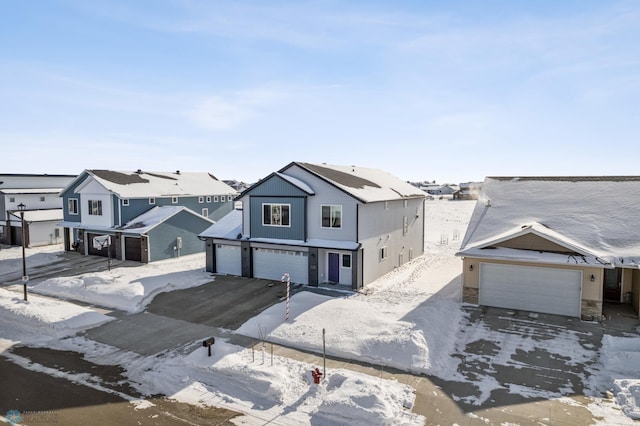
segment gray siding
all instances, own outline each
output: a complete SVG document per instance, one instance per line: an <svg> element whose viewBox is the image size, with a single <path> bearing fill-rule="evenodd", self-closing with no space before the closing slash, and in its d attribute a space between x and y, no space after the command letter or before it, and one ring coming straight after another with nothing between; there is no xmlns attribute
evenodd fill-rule
<svg viewBox="0 0 640 426"><path fill-rule="evenodd" d="M305 241L305 212L306 198L280 197L259 197L250 196L251 238L268 238L298 240ZM265 226L262 224L263 214L262 208L264 203L274 204L272 203L286 204L290 204L290 226Z"/></svg>
<svg viewBox="0 0 640 426"><path fill-rule="evenodd" d="M306 196L308 194L284 179L276 175L273 175L266 179L246 194L252 196L271 196L275 195L282 196Z"/></svg>
<svg viewBox="0 0 640 426"><path fill-rule="evenodd" d="M175 205L187 207L200 215L203 208L208 208L208 218L215 221L219 220L233 209L233 201L226 201L227 197L225 194L225 201L214 202L214 196L211 196L211 202L207 203L205 195L203 204L198 202L199 197L178 197L178 204L173 204L171 197L155 198L155 204L149 204L149 197L143 198L129 199L129 206L121 206L121 200L118 201L122 215L122 224L126 224L134 218L156 206L168 206Z"/></svg>
<svg viewBox="0 0 640 426"><path fill-rule="evenodd" d="M197 235L203 231L211 225L211 223L188 212L182 211L148 232L150 247L150 262L176 257L178 252L172 249L176 244L176 237L182 237L182 248L179 255L185 255L203 252L204 248L204 242L198 239Z"/></svg>

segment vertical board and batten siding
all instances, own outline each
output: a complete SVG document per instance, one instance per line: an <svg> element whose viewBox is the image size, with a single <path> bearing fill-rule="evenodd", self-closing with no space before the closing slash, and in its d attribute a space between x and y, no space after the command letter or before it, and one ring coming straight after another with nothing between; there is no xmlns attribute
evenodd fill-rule
<svg viewBox="0 0 640 426"><path fill-rule="evenodd" d="M198 235L210 226L211 223L188 212L181 211L148 232L149 240L149 261L154 261L176 257L178 253L172 249L177 245L177 237L182 237L182 248L180 251L180 256L203 252L204 250L204 242L199 239Z"/></svg>
<svg viewBox="0 0 640 426"><path fill-rule="evenodd" d="M63 211L63 215L64 221L73 222L81 222L82 212L86 211L86 207L82 204L83 200L81 194L77 194L73 191L85 180L83 179L78 179L73 185L66 189L66 190L62 195ZM78 214L70 214L68 210L68 199L78 199ZM85 177L89 175L85 172L84 172Z"/></svg>
<svg viewBox="0 0 640 426"><path fill-rule="evenodd" d="M111 199L111 203L113 207L113 211L112 215L113 219L112 225L115 226L119 226L124 224L121 221L121 203L118 197L114 194L112 194Z"/></svg>
<svg viewBox="0 0 640 426"><path fill-rule="evenodd" d="M251 238L269 238L305 241L305 198L281 197L257 197L253 196L250 198L251 232ZM286 204L290 205L289 222L290 220L290 226L267 226L263 225L263 204Z"/></svg>

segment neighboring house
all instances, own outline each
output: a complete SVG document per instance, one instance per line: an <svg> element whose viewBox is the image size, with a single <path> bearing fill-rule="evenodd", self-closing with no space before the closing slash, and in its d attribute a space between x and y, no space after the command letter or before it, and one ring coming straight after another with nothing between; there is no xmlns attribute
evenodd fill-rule
<svg viewBox="0 0 640 426"><path fill-rule="evenodd" d="M306 284L333 283L346 285L358 289L416 257L422 255L424 250L424 201L426 194L413 186L380 170L351 166L341 166L293 162L276 172L271 174L241 193L237 199L242 203L242 210L234 211L201 234L207 243L207 270L218 273L278 280L287 272L292 282Z"/></svg>
<svg viewBox="0 0 640 426"><path fill-rule="evenodd" d="M512 309L540 312L592 319L602 317L603 302L632 302L637 312L640 302L640 176L623 177L486 177L458 256L463 257L463 302Z"/></svg>
<svg viewBox="0 0 640 426"><path fill-rule="evenodd" d="M430 195L436 196L447 195L451 195L460 189L457 185L449 184L444 184L442 185L433 183L435 184L428 184L420 187L420 189Z"/></svg>
<svg viewBox="0 0 640 426"><path fill-rule="evenodd" d="M482 187L482 182L468 182L459 184L459 189L452 194L454 200L477 200L479 194Z"/></svg>
<svg viewBox="0 0 640 426"><path fill-rule="evenodd" d="M62 229L56 225L63 218L62 201L58 196L59 191L76 177L73 175L20 174L0 174L0 244L13 245L22 245L22 224L20 208L24 208L25 233L25 246L37 246L55 244L62 241Z"/></svg>
<svg viewBox="0 0 640 426"><path fill-rule="evenodd" d="M224 183L235 189L238 193L242 192L251 186L251 185L244 182L239 181L235 180L223 180Z"/></svg>
<svg viewBox="0 0 640 426"><path fill-rule="evenodd" d="M74 249L84 254L110 256L117 259L140 261L144 263L203 251L203 244L196 236L233 209L234 190L208 173L156 172L135 171L85 170L60 192L64 205L64 234L65 250Z"/></svg>

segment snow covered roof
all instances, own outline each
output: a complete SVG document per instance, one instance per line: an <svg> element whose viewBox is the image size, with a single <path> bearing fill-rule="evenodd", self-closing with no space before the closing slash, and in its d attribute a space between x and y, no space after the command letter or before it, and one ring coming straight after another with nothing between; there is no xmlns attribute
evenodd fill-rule
<svg viewBox="0 0 640 426"><path fill-rule="evenodd" d="M238 235L242 235L242 210L237 210L237 209L230 212L208 228L201 233L198 237L207 238L237 239Z"/></svg>
<svg viewBox="0 0 640 426"><path fill-rule="evenodd" d="M153 208L133 219L123 226L114 228L114 230L118 230L130 234L141 234L145 233L182 211L186 211L203 219L212 223L212 221L202 216L183 206L157 206Z"/></svg>
<svg viewBox="0 0 640 426"><path fill-rule="evenodd" d="M459 253L463 256L478 255L478 251L509 239L531 233L586 256L597 257L595 264L612 263L621 266L636 266L640 261L640 176L586 177L486 177ZM484 251L492 257L500 254L494 249ZM513 250L501 249L500 253L516 255ZM546 256L538 251L537 257Z"/></svg>
<svg viewBox="0 0 640 426"><path fill-rule="evenodd" d="M294 177L290 176L280 173L275 173L275 175L276 175L287 181L300 189L305 192L311 195L315 194L315 192L305 183L298 179Z"/></svg>
<svg viewBox="0 0 640 426"><path fill-rule="evenodd" d="M198 196L222 194L236 194L236 190L208 173L160 172L96 170L85 170L89 175L108 190L118 195L122 198L136 198L178 196Z"/></svg>
<svg viewBox="0 0 640 426"><path fill-rule="evenodd" d="M44 209L42 210L24 210L24 217L25 221L30 222L41 222L59 220L63 219L63 209ZM20 211L14 211L10 213L21 221Z"/></svg>
<svg viewBox="0 0 640 426"><path fill-rule="evenodd" d="M367 168L356 166L345 166L322 164L315 164L299 162L293 162L279 172L286 175L286 170L292 166L296 165L330 183L363 202L375 202L407 198L426 197L424 192L412 185L379 169Z"/></svg>
<svg viewBox="0 0 640 426"><path fill-rule="evenodd" d="M24 188L22 189L0 189L0 193L9 194L56 194L60 192L62 188Z"/></svg>

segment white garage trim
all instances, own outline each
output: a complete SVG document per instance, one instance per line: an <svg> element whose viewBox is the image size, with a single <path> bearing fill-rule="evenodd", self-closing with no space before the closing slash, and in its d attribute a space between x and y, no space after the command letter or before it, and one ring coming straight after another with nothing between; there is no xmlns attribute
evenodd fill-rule
<svg viewBox="0 0 640 426"><path fill-rule="evenodd" d="M292 283L308 284L308 253L303 251L273 249L261 248L253 248L253 277L280 281L285 272L289 274Z"/></svg>
<svg viewBox="0 0 640 426"><path fill-rule="evenodd" d="M554 314L575 317L580 317L582 285L582 271L578 270L510 265L487 263L480 263L479 304L481 305Z"/></svg>
<svg viewBox="0 0 640 426"><path fill-rule="evenodd" d="M216 244L215 249L215 258L216 272L219 273L237 276L242 276L241 259L241 247L233 245Z"/></svg>

